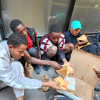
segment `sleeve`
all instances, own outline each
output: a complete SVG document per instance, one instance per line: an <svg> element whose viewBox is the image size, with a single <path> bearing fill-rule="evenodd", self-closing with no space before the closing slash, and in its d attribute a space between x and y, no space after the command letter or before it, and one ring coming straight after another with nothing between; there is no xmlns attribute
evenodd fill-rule
<svg viewBox="0 0 100 100"><path fill-rule="evenodd" d="M47 52L47 50L49 47L52 46L52 43L49 40L48 37L49 35L46 35L40 38L40 51L41 51L41 55L44 55ZM49 42L48 41L49 41Z"/></svg>
<svg viewBox="0 0 100 100"><path fill-rule="evenodd" d="M64 48L65 46L65 34L62 33L60 38L59 41L60 45L58 47L58 52L60 60L63 60L61 59L65 58Z"/></svg>
<svg viewBox="0 0 100 100"><path fill-rule="evenodd" d="M61 61L64 57L65 59L65 55L64 50L62 50L60 49L58 53L59 53L59 57Z"/></svg>
<svg viewBox="0 0 100 100"><path fill-rule="evenodd" d="M16 61L13 61L9 66L9 63L3 59L0 58L0 80L1 80L6 84L9 86L14 87L12 88L25 89L36 89L41 87L42 83L42 82L36 79L30 79L26 77L24 77L24 73L22 64L20 62Z"/></svg>
<svg viewBox="0 0 100 100"><path fill-rule="evenodd" d="M42 56L46 51L46 48L44 47L46 47L44 42L41 42L40 47L40 51Z"/></svg>

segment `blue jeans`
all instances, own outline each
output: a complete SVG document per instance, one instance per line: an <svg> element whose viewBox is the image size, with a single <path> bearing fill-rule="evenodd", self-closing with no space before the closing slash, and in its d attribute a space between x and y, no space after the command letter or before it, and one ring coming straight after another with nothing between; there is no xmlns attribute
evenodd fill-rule
<svg viewBox="0 0 100 100"><path fill-rule="evenodd" d="M81 49L92 54L97 55L97 46L93 44L89 45L88 45L82 48ZM68 53L67 55L66 53L66 57L69 62L71 55L71 53Z"/></svg>
<svg viewBox="0 0 100 100"><path fill-rule="evenodd" d="M30 55L31 56L37 58L39 58L39 52L37 48L35 47L30 48L29 50L27 50Z"/></svg>
<svg viewBox="0 0 100 100"><path fill-rule="evenodd" d="M97 55L97 46L92 44L90 45L88 45L82 48L82 50L83 50L92 54Z"/></svg>

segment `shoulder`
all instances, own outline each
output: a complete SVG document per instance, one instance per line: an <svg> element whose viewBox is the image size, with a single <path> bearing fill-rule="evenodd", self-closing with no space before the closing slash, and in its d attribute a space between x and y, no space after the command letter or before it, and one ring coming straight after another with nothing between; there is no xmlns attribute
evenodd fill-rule
<svg viewBox="0 0 100 100"><path fill-rule="evenodd" d="M65 38L65 34L63 33L61 33L60 37L63 38Z"/></svg>
<svg viewBox="0 0 100 100"><path fill-rule="evenodd" d="M6 51L10 51L8 49L7 41L3 41L5 42L1 42L0 45L0 57L4 57L2 56L6 54Z"/></svg>
<svg viewBox="0 0 100 100"><path fill-rule="evenodd" d="M34 28L30 28L26 27L27 31L29 35L34 35L35 33L35 29Z"/></svg>
<svg viewBox="0 0 100 100"><path fill-rule="evenodd" d="M43 36L39 39L41 40L44 40L49 38L49 34L47 34Z"/></svg>
<svg viewBox="0 0 100 100"><path fill-rule="evenodd" d="M40 45L42 42L46 42L49 38L49 34L47 34L43 36L40 38Z"/></svg>
<svg viewBox="0 0 100 100"><path fill-rule="evenodd" d="M7 42L8 41L4 41L0 43L0 51L1 49L2 48L8 47Z"/></svg>
<svg viewBox="0 0 100 100"><path fill-rule="evenodd" d="M71 30L65 32L65 36L69 36L71 34L70 31Z"/></svg>
<svg viewBox="0 0 100 100"><path fill-rule="evenodd" d="M27 31L32 32L36 31L35 30L33 27L31 28L26 27Z"/></svg>

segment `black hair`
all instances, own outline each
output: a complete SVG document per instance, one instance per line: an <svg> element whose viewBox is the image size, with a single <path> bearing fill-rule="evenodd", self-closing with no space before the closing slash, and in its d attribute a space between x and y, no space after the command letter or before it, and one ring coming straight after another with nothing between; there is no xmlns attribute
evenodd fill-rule
<svg viewBox="0 0 100 100"><path fill-rule="evenodd" d="M17 19L15 19L10 22L10 27L13 32L16 32L16 27L20 25L21 24L23 24L23 22Z"/></svg>
<svg viewBox="0 0 100 100"><path fill-rule="evenodd" d="M52 24L50 27L50 33L54 32L58 33L61 32L61 27L60 26L56 24Z"/></svg>
<svg viewBox="0 0 100 100"><path fill-rule="evenodd" d="M12 45L13 47L17 47L21 45L21 44L28 45L28 42L26 36L22 34L19 32L14 32L16 33L12 33L9 37L7 41L8 46L9 45Z"/></svg>

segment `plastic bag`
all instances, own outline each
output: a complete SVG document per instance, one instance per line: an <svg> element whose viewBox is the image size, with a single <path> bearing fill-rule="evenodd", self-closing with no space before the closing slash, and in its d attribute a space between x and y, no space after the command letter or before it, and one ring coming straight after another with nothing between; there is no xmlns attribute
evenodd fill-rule
<svg viewBox="0 0 100 100"><path fill-rule="evenodd" d="M33 73L34 69L32 65L30 64L32 63L26 62L24 70L25 76L32 79L33 77Z"/></svg>

